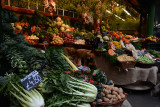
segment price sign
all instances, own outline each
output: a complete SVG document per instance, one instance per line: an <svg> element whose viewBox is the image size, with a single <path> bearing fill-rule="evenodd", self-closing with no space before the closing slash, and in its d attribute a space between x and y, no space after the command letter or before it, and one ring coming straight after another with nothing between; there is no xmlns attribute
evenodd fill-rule
<svg viewBox="0 0 160 107"><path fill-rule="evenodd" d="M35 70L28 75L22 79L20 80L22 84L25 88L25 89L29 91L35 87L40 83L44 80L43 79L40 75L38 71Z"/></svg>
<svg viewBox="0 0 160 107"><path fill-rule="evenodd" d="M88 71L89 69L83 66L81 66L77 68L80 69L84 71Z"/></svg>
<svg viewBox="0 0 160 107"><path fill-rule="evenodd" d="M104 48L105 44L106 45L105 41L104 43L98 43L98 48Z"/></svg>

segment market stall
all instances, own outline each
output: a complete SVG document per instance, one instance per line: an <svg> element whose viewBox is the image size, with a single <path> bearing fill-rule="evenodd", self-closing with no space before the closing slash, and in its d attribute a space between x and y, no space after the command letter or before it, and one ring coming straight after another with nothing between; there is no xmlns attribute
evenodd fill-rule
<svg viewBox="0 0 160 107"><path fill-rule="evenodd" d="M159 38L151 35L142 38L141 33L137 32L137 28L139 25L139 15L128 3L124 1L96 0L80 1L82 0L72 1L69 3L65 0L58 1L54 0L36 0L32 1L16 0L2 0L2 9L1 13L2 17L2 32L0 40L0 68L2 72L0 72L0 98L4 99L8 102L6 106L15 107L66 107L100 107L104 106L121 107L131 107L131 106L127 99L128 93L125 92L123 88L126 88L136 90L144 90L152 88L157 84L157 74L160 67L160 52L150 47L159 43ZM132 86L130 86L135 84L136 88Z"/></svg>

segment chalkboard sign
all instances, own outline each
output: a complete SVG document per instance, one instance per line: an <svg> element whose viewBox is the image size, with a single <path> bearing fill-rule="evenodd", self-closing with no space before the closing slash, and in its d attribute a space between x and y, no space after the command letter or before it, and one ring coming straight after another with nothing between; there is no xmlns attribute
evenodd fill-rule
<svg viewBox="0 0 160 107"><path fill-rule="evenodd" d="M108 43L104 42L102 43L98 43L98 48L104 48L104 46Z"/></svg>
<svg viewBox="0 0 160 107"><path fill-rule="evenodd" d="M79 66L81 67L79 67L77 68L84 71L88 71L89 69L83 66Z"/></svg>
<svg viewBox="0 0 160 107"><path fill-rule="evenodd" d="M22 84L25 88L25 89L29 91L35 87L44 80L43 79L40 75L39 72L38 72L35 70L28 75L22 79L20 80Z"/></svg>

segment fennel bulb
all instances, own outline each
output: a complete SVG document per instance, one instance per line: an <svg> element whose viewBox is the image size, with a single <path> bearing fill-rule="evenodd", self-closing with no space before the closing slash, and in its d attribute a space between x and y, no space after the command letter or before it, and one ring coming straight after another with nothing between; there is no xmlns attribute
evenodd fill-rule
<svg viewBox="0 0 160 107"><path fill-rule="evenodd" d="M40 93L35 89L34 89L30 91L25 90L24 88L18 85L18 87L17 87L13 84L11 82L11 84L13 87L21 96L19 96L11 91L10 90L11 94L12 94L18 99L23 107L44 107L45 103L44 105L44 100ZM19 86L19 90L18 88Z"/></svg>

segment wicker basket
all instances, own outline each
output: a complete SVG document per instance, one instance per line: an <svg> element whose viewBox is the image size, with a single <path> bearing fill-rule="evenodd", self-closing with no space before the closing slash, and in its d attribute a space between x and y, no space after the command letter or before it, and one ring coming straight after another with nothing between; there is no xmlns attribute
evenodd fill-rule
<svg viewBox="0 0 160 107"><path fill-rule="evenodd" d="M136 66L138 67L145 68L149 68L155 65L155 61L154 63L149 63L137 62Z"/></svg>
<svg viewBox="0 0 160 107"><path fill-rule="evenodd" d="M97 103L97 105L95 102L91 103L91 107L105 107L109 106L116 107L120 107L126 99L127 97L127 93L124 93L125 96L126 97L118 101L112 103L106 102Z"/></svg>
<svg viewBox="0 0 160 107"><path fill-rule="evenodd" d="M121 61L117 60L119 65L122 69L130 68L134 68L137 62L138 61Z"/></svg>

